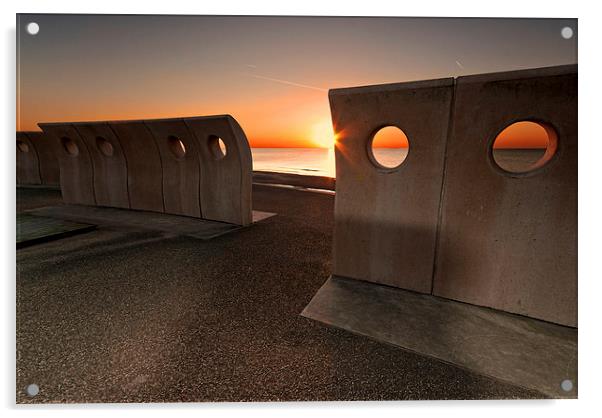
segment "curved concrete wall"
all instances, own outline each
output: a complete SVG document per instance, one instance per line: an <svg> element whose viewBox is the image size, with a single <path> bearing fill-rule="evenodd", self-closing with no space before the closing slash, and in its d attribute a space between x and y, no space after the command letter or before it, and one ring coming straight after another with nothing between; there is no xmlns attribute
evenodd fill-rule
<svg viewBox="0 0 602 418"><path fill-rule="evenodd" d="M35 147L26 132L16 132L16 183L22 185L37 185L41 184L40 167L39 157Z"/></svg>
<svg viewBox="0 0 602 418"><path fill-rule="evenodd" d="M540 69L489 74L423 82L333 90L329 92L334 128L340 134L336 150L337 175L335 209L334 275L385 284L524 315L574 327L577 323L577 66L563 66ZM556 132L557 150L548 163L524 174L512 174L499 168L493 158L493 140L506 126L521 120L539 121ZM374 130L384 125L396 125L406 132L411 145L407 160L395 171L378 171L367 156L367 145Z"/></svg>
<svg viewBox="0 0 602 418"><path fill-rule="evenodd" d="M39 124L55 145L61 168L61 184L66 202L71 203L116 207L169 213L243 225L252 223L251 197L252 171L251 153L245 134L234 118L228 115L218 116L130 121L56 123ZM221 137L228 150L222 159L216 139ZM78 149L74 155L68 152L69 147ZM73 144L65 144L63 138L68 138Z"/></svg>
<svg viewBox="0 0 602 418"><path fill-rule="evenodd" d="M338 135L336 147L336 187L333 274L429 293L431 289L438 214L444 159L444 153L453 88L453 78L432 81L332 90L329 95L334 128ZM390 125L399 127L406 133L410 144L408 156L398 168L390 170L377 167L369 156L371 137L381 128Z"/></svg>
<svg viewBox="0 0 602 418"><path fill-rule="evenodd" d="M62 195L66 203L90 205L95 205L96 201L94 193L94 178L92 160L86 144L72 124L68 123L53 123L49 124L38 124L43 131L50 136L56 148L56 154L58 158L60 167L60 183Z"/></svg>
<svg viewBox="0 0 602 418"><path fill-rule="evenodd" d="M194 135L197 141L200 159L200 199L203 218L242 225L249 225L252 221L252 204L251 200L252 178L252 160L250 148L245 134L235 119L228 115L183 119L187 126ZM217 141L218 137L222 140L226 147L225 156L220 150Z"/></svg>
<svg viewBox="0 0 602 418"><path fill-rule="evenodd" d="M164 212L163 195L163 178L161 160L158 148L152 135L142 121L112 121L107 123L119 141L127 166L127 183L129 198L129 202L131 209L160 212Z"/></svg>
<svg viewBox="0 0 602 418"><path fill-rule="evenodd" d="M154 137L160 153L163 173L163 196L165 212L175 214L202 218L199 194L200 186L200 159L197 144L194 137L190 132L182 119L167 119L165 120L148 120L144 122ZM179 148L177 141L181 141L185 148L181 150L181 155L177 155Z"/></svg>
<svg viewBox="0 0 602 418"><path fill-rule="evenodd" d="M98 123L77 123L73 125L86 144L90 153L94 175L94 192L97 205L102 206L125 208L130 208L128 193L127 174L127 166L120 142L106 122Z"/></svg>
<svg viewBox="0 0 602 418"><path fill-rule="evenodd" d="M41 179L41 184L47 185L58 186L60 181L60 173L58 160L56 154L57 148L52 139L42 132L37 131L35 132L26 132L26 134L34 146L38 156L39 164L39 168Z"/></svg>
<svg viewBox="0 0 602 418"><path fill-rule="evenodd" d="M577 66L555 68L461 77L457 81L453 126L448 146L441 230L434 289L435 295L525 315L569 326L577 325ZM505 127L518 120L533 120L547 123L556 131L558 142L557 153L548 164L528 174L516 175L502 172L492 159L491 148L496 135Z"/></svg>

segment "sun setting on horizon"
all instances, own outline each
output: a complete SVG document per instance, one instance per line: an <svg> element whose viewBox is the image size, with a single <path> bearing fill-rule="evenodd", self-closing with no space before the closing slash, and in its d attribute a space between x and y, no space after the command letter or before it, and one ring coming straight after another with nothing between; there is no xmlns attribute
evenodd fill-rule
<svg viewBox="0 0 602 418"><path fill-rule="evenodd" d="M312 126L310 139L313 146L319 148L326 148L330 149L333 148L336 142L336 137L332 125L331 121L328 119L313 124Z"/></svg>
<svg viewBox="0 0 602 418"><path fill-rule="evenodd" d="M507 33L509 21L480 19L363 18L345 19L324 17L208 16L156 16L151 19L141 16L95 15L23 15L22 20L38 22L40 35L19 37L20 68L18 75L17 130L39 130L37 123L166 118L229 114L239 122L253 148L333 148L335 141L328 100L328 89L446 77L577 62L575 43L558 41L558 27L565 27L570 21L526 19L512 22L513 32ZM514 133L532 146L541 146L533 137L534 130L516 129L505 134ZM393 142L386 139L375 143L375 147L396 148ZM512 140L501 141L503 147L512 146ZM420 56L421 60L407 61L410 56ZM513 51L507 54L496 54L496 50ZM413 38L411 44L402 40Z"/></svg>

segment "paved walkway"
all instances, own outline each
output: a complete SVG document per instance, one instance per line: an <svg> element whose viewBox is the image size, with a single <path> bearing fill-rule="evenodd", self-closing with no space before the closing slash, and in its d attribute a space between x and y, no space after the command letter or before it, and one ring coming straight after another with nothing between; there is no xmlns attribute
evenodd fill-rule
<svg viewBox="0 0 602 418"><path fill-rule="evenodd" d="M298 315L330 275L334 196L265 186L254 186L254 209L279 214L251 227L207 241L165 233L101 226L92 232L17 250L17 402L142 402L227 401L361 400L526 398L543 396L486 378L444 363L314 322ZM60 204L60 192L25 188L17 193L18 210ZM41 388L38 396L28 398L24 389L33 382Z"/></svg>

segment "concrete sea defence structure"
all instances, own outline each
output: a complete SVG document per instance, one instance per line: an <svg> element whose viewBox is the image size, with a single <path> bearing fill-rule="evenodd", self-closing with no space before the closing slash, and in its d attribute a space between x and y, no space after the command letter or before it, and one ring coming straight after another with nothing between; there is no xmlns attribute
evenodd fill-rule
<svg viewBox="0 0 602 418"><path fill-rule="evenodd" d="M573 327L577 326L577 266L576 262L577 188L577 78L576 65L377 86L330 90L330 99L334 128L340 135L336 148L336 188L333 275L386 285L494 308ZM548 151L538 163L525 173L508 173L493 161L493 142L500 131L515 122L524 120L542 123L551 133ZM389 125L400 127L407 134L411 147L406 161L394 168L381 167L373 158L369 142L378 130Z"/></svg>
<svg viewBox="0 0 602 418"><path fill-rule="evenodd" d="M234 118L228 115L215 116L127 121L40 123L40 127L52 140L60 165L60 185L65 203L145 210L194 217L246 226L252 223L251 193L252 179L252 162L250 148L244 132Z"/></svg>
<svg viewBox="0 0 602 418"><path fill-rule="evenodd" d="M16 181L18 185L34 185L59 186L59 167L54 145L51 139L46 136L43 132L29 131L21 131L16 133Z"/></svg>
<svg viewBox="0 0 602 418"><path fill-rule="evenodd" d="M333 124L337 137L335 210L333 248L333 273L301 314L306 317L455 364L556 397L576 397L577 362L577 65L563 66L433 80L330 90L329 95ZM538 124L547 135L546 150L509 150L538 158L521 170L504 168L493 144L507 127L526 121ZM388 167L379 164L371 145L375 136L383 127L399 127L408 138L409 151L400 166Z"/></svg>
<svg viewBox="0 0 602 418"><path fill-rule="evenodd" d="M441 204L440 234L435 269L433 294L447 298L502 310L577 328L577 68L573 66L463 77L457 79L452 123L448 143L443 197ZM492 140L506 126L518 120L538 121L548 131L549 141L547 151L528 172L510 173L501 169L492 158Z"/></svg>

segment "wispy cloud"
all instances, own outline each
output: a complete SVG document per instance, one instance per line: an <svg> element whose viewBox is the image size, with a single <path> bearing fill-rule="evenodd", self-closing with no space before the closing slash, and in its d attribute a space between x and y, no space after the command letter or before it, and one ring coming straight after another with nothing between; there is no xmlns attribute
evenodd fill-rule
<svg viewBox="0 0 602 418"><path fill-rule="evenodd" d="M464 69L465 68L461 62L457 60L455 62L460 69Z"/></svg>
<svg viewBox="0 0 602 418"><path fill-rule="evenodd" d="M279 79L260 75L256 74L247 73L243 73L244 75L255 78L259 79L292 86L309 89L325 92L329 91L327 89L318 87L304 84L297 83L292 81Z"/></svg>
<svg viewBox="0 0 602 418"><path fill-rule="evenodd" d="M252 69L256 69L257 67L256 65L252 64L246 64L245 66Z"/></svg>

